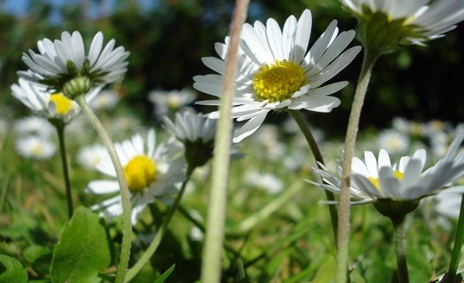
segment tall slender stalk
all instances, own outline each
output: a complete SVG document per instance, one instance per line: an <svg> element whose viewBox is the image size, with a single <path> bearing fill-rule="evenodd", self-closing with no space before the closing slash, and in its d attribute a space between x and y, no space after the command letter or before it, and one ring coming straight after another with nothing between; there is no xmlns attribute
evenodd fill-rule
<svg viewBox="0 0 464 283"><path fill-rule="evenodd" d="M397 260L397 274L399 283L409 283L409 279L407 266L406 251L405 223L405 218L401 216L401 219L391 219L393 224L394 231L395 249Z"/></svg>
<svg viewBox="0 0 464 283"><path fill-rule="evenodd" d="M189 172L185 180L182 184L181 188L174 202L170 208L168 213L162 224L156 233L155 237L149 246L141 257L133 267L128 270L126 277L124 282L128 282L134 278L142 269L149 261L150 259L156 251L168 228L170 222L174 214L178 207L184 193L187 184L190 179L192 172Z"/></svg>
<svg viewBox="0 0 464 283"><path fill-rule="evenodd" d="M225 61L225 68L223 86L219 109L220 115L217 127L217 131L215 139L216 142L212 164L213 168L212 183L209 198L209 206L207 218L206 229L205 244L203 254L201 278L201 282L206 283L215 283L220 281L222 262L222 250L224 237L225 215L227 204L226 200L229 169L232 125L231 114L232 102L235 89L235 84L237 64L237 57L238 53L241 29L246 17L249 0L237 0L229 33L230 40Z"/></svg>
<svg viewBox="0 0 464 283"><path fill-rule="evenodd" d="M67 203L68 209L68 214L70 220L73 213L73 205L71 185L68 166L65 141L64 133L65 127L65 123L61 120L53 119L52 124L56 127L59 142L60 152L60 156L62 164L64 181L65 185Z"/></svg>
<svg viewBox="0 0 464 283"><path fill-rule="evenodd" d="M125 277L129 260L131 243L131 235L132 231L131 220L131 209L130 194L122 166L111 139L103 126L87 103L84 95L80 95L75 98L75 100L79 105L81 109L102 140L107 149L115 169L120 188L120 193L122 201L122 225L123 233L121 247L120 259L115 280L116 283L122 283Z"/></svg>
<svg viewBox="0 0 464 283"><path fill-rule="evenodd" d="M348 263L348 253L350 222L350 196L349 191L351 168L351 164L354 153L361 112L365 96L370 79L373 66L380 53L376 52L372 52L369 48L364 48L364 54L363 65L358 82L350 115L345 139L342 169L342 178L341 182L339 206L338 221L337 250L336 277L336 283L344 283L348 280L346 270Z"/></svg>
<svg viewBox="0 0 464 283"><path fill-rule="evenodd" d="M317 162L317 166L322 169L319 164L325 164L322 155L318 146L311 132L309 125L306 123L304 118L300 111L294 110L287 110L292 116L298 125L300 129L305 137L307 142L310 147L315 159ZM334 239L337 239L338 217L338 213L336 208L333 204L328 206L329 210L331 219L333 234L334 232ZM327 201L334 201L335 199L334 193L326 190L324 190L326 194Z"/></svg>
<svg viewBox="0 0 464 283"><path fill-rule="evenodd" d="M454 245L451 259L450 264L448 271L445 275L441 283L453 283L457 281L457 277L456 275L461 255L461 252L464 241L464 195L462 195L461 202L460 211L457 229L456 237Z"/></svg>

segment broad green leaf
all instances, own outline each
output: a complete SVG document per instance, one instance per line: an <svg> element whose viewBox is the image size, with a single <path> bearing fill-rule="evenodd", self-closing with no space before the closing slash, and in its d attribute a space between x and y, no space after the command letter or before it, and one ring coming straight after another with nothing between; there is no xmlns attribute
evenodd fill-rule
<svg viewBox="0 0 464 283"><path fill-rule="evenodd" d="M98 271L109 266L111 258L109 245L105 229L99 221L99 217L86 208L80 207L75 211L71 221L65 225L60 241L56 244L53 255L51 269L51 280L56 283L67 282L71 283L88 282L99 282Z"/></svg>
<svg viewBox="0 0 464 283"><path fill-rule="evenodd" d="M172 266L156 279L153 283L164 283L165 281L170 275L173 271L175 267L175 264L172 265Z"/></svg>
<svg viewBox="0 0 464 283"><path fill-rule="evenodd" d="M20 262L14 258L4 255L0 255L0 282L19 283L23 283L27 282L28 278L27 273Z"/></svg>

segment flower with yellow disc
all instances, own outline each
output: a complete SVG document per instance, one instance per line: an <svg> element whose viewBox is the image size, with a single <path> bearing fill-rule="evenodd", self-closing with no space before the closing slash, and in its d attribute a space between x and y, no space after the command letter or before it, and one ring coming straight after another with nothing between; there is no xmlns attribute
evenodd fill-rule
<svg viewBox="0 0 464 283"><path fill-rule="evenodd" d="M178 191L177 185L185 180L186 176L185 171L186 164L180 149L177 143L171 143L156 145L155 132L152 128L148 133L145 141L140 134L134 135L131 139L115 144L115 148L120 159L131 196L132 208L131 220L134 225L140 214L147 204L154 202L157 199L166 202L170 202L172 198ZM102 216L106 216L110 218L122 214L122 210L121 197L116 193L119 192L119 184L116 178L116 173L108 155L105 155L96 166L97 170L104 174L114 178L114 180L97 180L89 182L86 192L96 194L117 194L98 204L91 207L92 209L100 211Z"/></svg>
<svg viewBox="0 0 464 283"><path fill-rule="evenodd" d="M332 21L323 34L308 49L312 24L312 18L310 10L305 10L298 20L292 15L286 21L282 30L274 19L269 19L265 25L257 20L253 26L246 23L243 27L239 53L236 86L236 90L233 100L232 117L240 121L248 121L234 133L234 142L239 142L256 131L263 122L268 112L275 110L298 110L302 109L319 112L329 112L340 104L340 100L330 95L345 87L348 83L343 81L324 85L348 65L359 52L361 48L357 46L345 50L356 35L354 30L339 33L336 20ZM220 97L225 66L225 58L229 43L227 37L225 44L217 43L215 47L220 58L212 57L203 58L203 63L218 74L212 74L194 77L194 87L198 90L213 96ZM218 100L209 100L196 103L206 105L220 105ZM218 111L208 114L209 118L218 119Z"/></svg>

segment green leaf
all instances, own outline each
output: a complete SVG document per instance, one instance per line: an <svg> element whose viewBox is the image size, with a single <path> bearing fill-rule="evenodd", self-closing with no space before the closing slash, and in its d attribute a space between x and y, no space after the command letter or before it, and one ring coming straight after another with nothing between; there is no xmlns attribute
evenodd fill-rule
<svg viewBox="0 0 464 283"><path fill-rule="evenodd" d="M98 274L99 270L106 268L110 264L111 258L110 250L105 228L99 221L99 217L86 208L78 207L69 223L67 223L62 233L60 241L56 244L53 255L51 269L51 280L56 283L65 282L73 283L86 282L99 282Z"/></svg>
<svg viewBox="0 0 464 283"><path fill-rule="evenodd" d="M27 273L20 262L14 258L4 255L0 255L0 282L19 283L23 283L27 282L28 278Z"/></svg>
<svg viewBox="0 0 464 283"><path fill-rule="evenodd" d="M156 279L153 283L164 283L165 281L170 275L174 269L175 268L175 264L172 265L172 266Z"/></svg>

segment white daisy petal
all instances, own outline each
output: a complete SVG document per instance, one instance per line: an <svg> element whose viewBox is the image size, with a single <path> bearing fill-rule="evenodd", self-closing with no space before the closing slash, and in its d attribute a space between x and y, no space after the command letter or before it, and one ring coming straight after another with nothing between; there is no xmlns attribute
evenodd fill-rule
<svg viewBox="0 0 464 283"><path fill-rule="evenodd" d="M125 72L127 64L126 58L130 55L123 47L114 48L115 44L114 39L109 41L102 51L103 40L103 36L101 32L96 34L91 44L88 55L86 52L83 39L79 32L75 31L71 34L65 31L61 34L61 38L53 41L46 39L42 40L37 43L39 53L29 50L28 54L24 53L22 58L25 63L36 76L30 76L27 78L36 82L40 80L39 77L48 79L50 89L59 90L65 89L64 85L78 76L84 76L90 80L90 86L85 86L85 89L80 90L79 94L88 92L90 87L101 88L104 84L113 82ZM84 67L86 59L90 65L90 70ZM70 63L75 68L68 68Z"/></svg>
<svg viewBox="0 0 464 283"><path fill-rule="evenodd" d="M354 37L354 31L345 32L338 35L337 21L333 21L324 33L310 49L309 44L312 25L312 16L310 10L304 10L298 21L294 15L287 18L282 30L274 19L268 19L265 26L262 22L255 22L253 26L244 23L241 36L238 65L238 74L236 82L236 89L232 103L234 105L232 117L240 121L250 120L236 134L234 142L240 141L254 132L262 123L266 113L272 110L277 111L281 109L306 110L318 112L329 112L340 105L340 100L330 95L342 89L348 83L340 82L324 86L323 84L332 78L348 65L360 50L359 46L345 50ZM214 46L220 58L203 57L203 63L217 74L194 77L194 88L209 95L220 97L222 92L222 83L225 64L224 60L228 45L230 39L226 38L224 44L218 43ZM196 103L204 105L220 105L212 99ZM207 116L216 119L220 116L216 111ZM279 72L279 80L275 79L274 72Z"/></svg>

